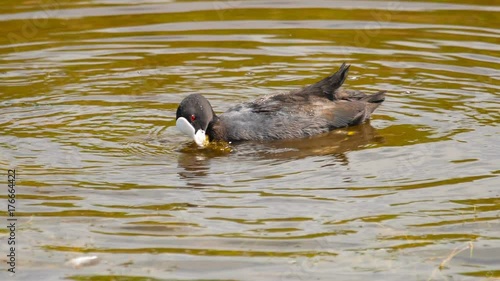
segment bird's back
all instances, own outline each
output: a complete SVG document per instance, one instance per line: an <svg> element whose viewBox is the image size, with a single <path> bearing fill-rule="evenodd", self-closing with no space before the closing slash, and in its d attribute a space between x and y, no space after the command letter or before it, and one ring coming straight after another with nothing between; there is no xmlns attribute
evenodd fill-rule
<svg viewBox="0 0 500 281"><path fill-rule="evenodd" d="M344 90L340 88L347 76L349 66L343 64L337 72L312 85L287 93L268 95L251 102L244 103L233 107L221 115L218 124L215 129L220 131L220 135L224 135L223 139L228 141L249 140L263 140L301 138L327 132L333 129L362 123L369 118L371 114L384 100L386 92L381 92L371 95L367 95L359 91Z"/></svg>

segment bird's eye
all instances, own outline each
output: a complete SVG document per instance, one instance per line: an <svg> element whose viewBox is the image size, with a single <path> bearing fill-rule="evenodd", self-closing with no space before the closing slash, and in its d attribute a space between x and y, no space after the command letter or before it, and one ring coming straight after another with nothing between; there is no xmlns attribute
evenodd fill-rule
<svg viewBox="0 0 500 281"><path fill-rule="evenodd" d="M196 120L196 116L195 115L191 115L190 118L192 122Z"/></svg>

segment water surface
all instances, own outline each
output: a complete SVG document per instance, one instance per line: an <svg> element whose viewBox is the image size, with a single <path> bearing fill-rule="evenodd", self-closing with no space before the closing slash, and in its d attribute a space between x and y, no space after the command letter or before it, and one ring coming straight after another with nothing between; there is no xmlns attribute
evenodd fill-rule
<svg viewBox="0 0 500 281"><path fill-rule="evenodd" d="M500 278L499 118L500 60L500 7L496 1L270 1L70 1L66 0L20 1L8 0L0 8L0 161L6 186L9 167L17 170L18 262L16 276L1 275L18 280L333 280L488 280ZM371 93L387 89L388 97L369 123L305 140L233 144L229 149L200 149L175 129L175 111L179 102L190 93L204 93L218 113L237 103L310 84L337 70L343 61L352 65L346 87ZM99 264L74 269L68 262L74 257L98 256ZM0 229L2 269L6 267L7 229ZM4 188L0 199L6 207L7 193Z"/></svg>

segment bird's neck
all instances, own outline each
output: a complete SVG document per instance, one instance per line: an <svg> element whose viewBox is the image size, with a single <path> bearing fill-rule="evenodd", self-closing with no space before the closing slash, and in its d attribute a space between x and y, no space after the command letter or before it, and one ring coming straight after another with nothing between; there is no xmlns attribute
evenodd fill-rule
<svg viewBox="0 0 500 281"><path fill-rule="evenodd" d="M216 141L221 140L225 140L225 128L221 123L221 119L217 116L214 113L212 120L209 124L207 128L207 132L206 132L209 137L210 142L211 141L215 140Z"/></svg>

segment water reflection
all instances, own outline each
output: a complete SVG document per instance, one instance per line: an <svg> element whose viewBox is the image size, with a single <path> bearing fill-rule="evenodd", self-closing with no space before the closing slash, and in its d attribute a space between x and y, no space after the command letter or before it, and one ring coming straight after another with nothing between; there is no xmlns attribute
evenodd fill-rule
<svg viewBox="0 0 500 281"><path fill-rule="evenodd" d="M22 243L19 280L108 280L110 274L119 279L195 280L206 279L306 280L317 279L362 280L384 275L384 280L474 280L500 277L499 262L498 198L500 149L498 140L499 66L498 4L493 0L429 1L212 1L68 1L44 1L55 5L39 5L34 1L7 1L0 8L1 29L5 37L0 38L0 166L19 168L19 215L23 228L18 233ZM370 123L303 140L237 143L212 149L200 149L175 130L175 110L182 97L195 92L206 95L219 113L233 104L312 83L328 74L344 60L352 65L347 87L363 91L388 90L388 97ZM97 255L104 261L97 265L77 270L63 266L65 261L82 254ZM463 251L439 268L443 259L472 241L474 252Z"/></svg>
<svg viewBox="0 0 500 281"><path fill-rule="evenodd" d="M315 156L328 156L326 160L329 164L324 165L338 165L349 166L348 152L376 147L384 142L384 138L378 134L376 129L368 122L367 123L343 129L338 129L326 134L305 139L281 140L277 141L259 142L254 141L234 143L230 144L229 148L221 145L210 146L205 148L198 148L195 143L190 142L181 149L181 153L178 158L179 177L187 181L190 186L201 187L204 185L197 182L202 178L211 176L212 170L214 165L212 160L221 157L227 157L227 162L236 161L248 161L271 160L275 162L290 161L294 159L300 159ZM236 162L232 164L226 164L226 172L231 173L238 166ZM195 179L197 183L190 182L191 179Z"/></svg>

